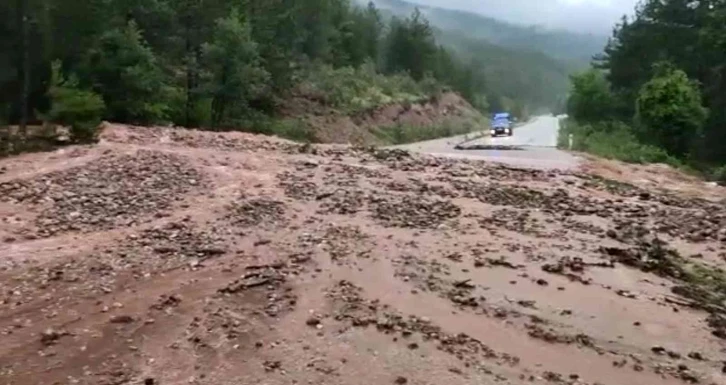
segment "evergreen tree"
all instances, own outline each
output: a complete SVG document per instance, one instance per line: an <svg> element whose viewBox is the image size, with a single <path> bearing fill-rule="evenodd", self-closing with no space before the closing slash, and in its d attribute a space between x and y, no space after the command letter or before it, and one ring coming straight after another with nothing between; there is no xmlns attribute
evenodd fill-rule
<svg viewBox="0 0 726 385"><path fill-rule="evenodd" d="M204 46L206 59L213 74L209 89L213 99L212 106L212 127L219 127L226 124L232 125L249 112L249 100L259 97L266 90L269 75L261 66L256 44L251 37L250 25L242 19L238 11L234 10L229 16L218 20L212 42Z"/></svg>
<svg viewBox="0 0 726 385"><path fill-rule="evenodd" d="M164 80L154 54L146 44L135 22L131 20L126 26L108 31L102 35L95 47L89 51L85 60L82 72L94 91L103 96L107 108L106 118L111 120L138 123L152 123L162 121L165 117L167 105L164 100L163 89Z"/></svg>
<svg viewBox="0 0 726 385"><path fill-rule="evenodd" d="M656 75L641 88L636 105L638 127L640 136L644 142L648 142L664 149L670 154L684 158L692 148L694 141L701 136L703 125L706 121L707 111L702 105L701 96L699 90L683 71L676 69L667 63L658 63L656 67Z"/></svg>
<svg viewBox="0 0 726 385"><path fill-rule="evenodd" d="M416 80L421 80L426 73L433 70L437 51L437 46L434 38L433 31L427 20L422 15L418 9L409 18L402 20L394 18L391 24L386 47L386 70L391 73L407 72Z"/></svg>
<svg viewBox="0 0 726 385"><path fill-rule="evenodd" d="M571 76L572 88L568 103L568 112L577 121L583 123L592 123L607 120L611 118L613 111L613 97L610 91L609 86L602 72L596 69L592 69L579 75Z"/></svg>

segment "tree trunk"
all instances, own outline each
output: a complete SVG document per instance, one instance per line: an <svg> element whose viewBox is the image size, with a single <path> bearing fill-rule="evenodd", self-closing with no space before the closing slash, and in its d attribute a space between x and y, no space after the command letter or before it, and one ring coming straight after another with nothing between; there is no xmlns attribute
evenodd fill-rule
<svg viewBox="0 0 726 385"><path fill-rule="evenodd" d="M28 100L30 84L30 66L28 40L29 31L28 30L27 0L18 0L18 19L20 35L18 55L19 53L18 73L21 84L21 89L19 95L20 120L19 123L19 133L20 139L24 141L27 135L28 109Z"/></svg>
<svg viewBox="0 0 726 385"><path fill-rule="evenodd" d="M191 34L191 18L189 9L186 9L187 14L185 17L185 39L186 73L186 89L185 118L185 127L189 128L191 124L191 111L193 107L192 91L194 86L193 84L192 57L191 53L192 49Z"/></svg>

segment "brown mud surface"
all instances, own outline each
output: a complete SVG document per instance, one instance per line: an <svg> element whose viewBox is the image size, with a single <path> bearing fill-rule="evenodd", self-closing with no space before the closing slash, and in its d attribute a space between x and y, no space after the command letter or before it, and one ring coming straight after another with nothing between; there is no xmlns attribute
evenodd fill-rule
<svg viewBox="0 0 726 385"><path fill-rule="evenodd" d="M726 336L726 207L717 199L725 190L669 189L635 183L629 169L590 165L590 172L524 170L482 161L428 157L397 150L303 145L260 136L112 126L105 130L100 144L0 159L0 384L498 384L726 384L724 343ZM682 178L681 185L702 183Z"/></svg>
<svg viewBox="0 0 726 385"><path fill-rule="evenodd" d="M399 125L421 127L462 125L471 127L473 131L480 131L489 126L485 118L463 98L458 94L451 92L446 92L437 97L415 103L394 103L355 113L351 115L326 106L308 95L303 94L291 97L281 103L281 116L299 119L300 118L312 127L316 140L321 143L331 143L361 145L384 144L376 134L381 128L390 128Z"/></svg>

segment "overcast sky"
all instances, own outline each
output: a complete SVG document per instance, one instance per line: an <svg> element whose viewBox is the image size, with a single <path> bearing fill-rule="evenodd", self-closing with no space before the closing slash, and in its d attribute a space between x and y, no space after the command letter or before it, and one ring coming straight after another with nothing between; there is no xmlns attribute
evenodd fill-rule
<svg viewBox="0 0 726 385"><path fill-rule="evenodd" d="M632 14L637 0L411 0L414 2L422 4L477 12L489 16L509 21L527 24L534 24L558 28L564 28L581 32L590 32L600 34L608 34L623 14Z"/></svg>

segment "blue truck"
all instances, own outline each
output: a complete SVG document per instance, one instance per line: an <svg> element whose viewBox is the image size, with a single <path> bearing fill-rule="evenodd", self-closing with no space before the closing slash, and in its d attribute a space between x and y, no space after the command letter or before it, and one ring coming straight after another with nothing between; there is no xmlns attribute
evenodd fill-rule
<svg viewBox="0 0 726 385"><path fill-rule="evenodd" d="M513 136L513 124L509 113L496 113L492 119L491 128L491 133L490 131L492 137L502 135Z"/></svg>

